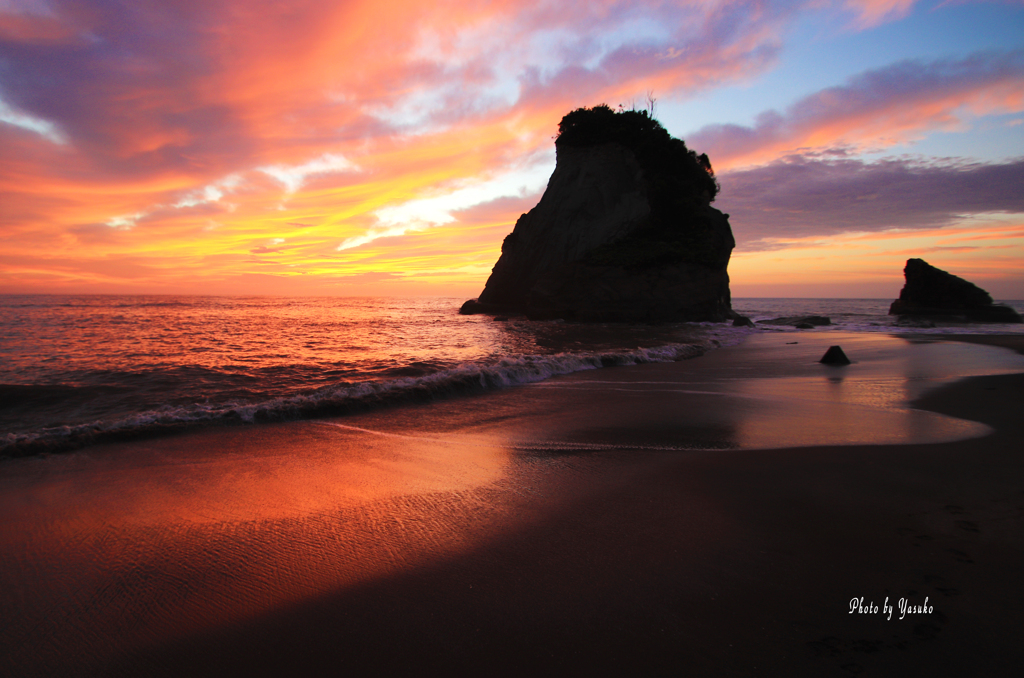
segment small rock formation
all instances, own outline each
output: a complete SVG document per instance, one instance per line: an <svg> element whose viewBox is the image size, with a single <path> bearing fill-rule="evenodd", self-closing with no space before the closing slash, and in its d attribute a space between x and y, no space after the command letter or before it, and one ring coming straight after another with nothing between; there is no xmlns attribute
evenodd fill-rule
<svg viewBox="0 0 1024 678"><path fill-rule="evenodd" d="M737 314L734 314L734 317L732 325L735 327L755 327L755 323L748 317Z"/></svg>
<svg viewBox="0 0 1024 678"><path fill-rule="evenodd" d="M852 364L839 345L833 345L828 349L819 362L823 364L840 366L841 365L847 365Z"/></svg>
<svg viewBox="0 0 1024 678"><path fill-rule="evenodd" d="M562 118L556 143L556 166L541 201L529 213L522 215L502 244L502 253L478 299L465 302L460 313L524 313L533 318L562 318L586 321L723 321L733 317L726 267L735 244L727 216L709 205L719 189L706 155L697 156L644 111L615 112L605 105L575 110Z"/></svg>
<svg viewBox="0 0 1024 678"><path fill-rule="evenodd" d="M950 317L977 322L1022 323L1022 317L1008 306L995 304L987 292L970 282L930 265L922 259L913 258L908 260L904 270L905 284L898 298L890 306L889 315L906 316Z"/></svg>
<svg viewBox="0 0 1024 678"><path fill-rule="evenodd" d="M817 326L824 326L831 325L831 319L825 316L810 315L810 316L783 317L767 320L758 321L762 324L779 325L785 325L803 329L808 329Z"/></svg>

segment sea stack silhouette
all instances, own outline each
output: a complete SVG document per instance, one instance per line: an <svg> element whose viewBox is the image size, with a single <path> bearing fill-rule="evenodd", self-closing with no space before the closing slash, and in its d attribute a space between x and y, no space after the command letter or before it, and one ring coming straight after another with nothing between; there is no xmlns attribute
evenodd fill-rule
<svg viewBox="0 0 1024 678"><path fill-rule="evenodd" d="M898 298L890 306L889 315L950 318L976 322L1021 323L1023 319L1011 307L994 303L989 293L972 283L933 266L918 258L908 259L904 270L905 284Z"/></svg>
<svg viewBox="0 0 1024 678"><path fill-rule="evenodd" d="M614 111L606 105L574 110L562 118L556 142L556 166L540 202L519 220L502 245L502 252L479 298L465 302L460 313L520 313L532 318L606 322L723 321L732 316L727 266L735 244L727 215L710 206L719 189L707 156L690 151L682 140L674 138L646 111Z"/></svg>

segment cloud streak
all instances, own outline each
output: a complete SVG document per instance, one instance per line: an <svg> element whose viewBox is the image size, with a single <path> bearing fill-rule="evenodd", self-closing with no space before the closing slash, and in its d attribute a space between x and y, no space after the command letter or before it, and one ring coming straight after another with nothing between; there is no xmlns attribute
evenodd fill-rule
<svg viewBox="0 0 1024 678"><path fill-rule="evenodd" d="M760 114L753 126L715 125L703 128L686 138L692 145L709 153L717 167L727 168L761 163L798 150L841 148L847 151L882 149L916 139L931 131L961 129L975 116L1024 111L1024 51L1009 52L976 54L960 60L906 61L856 76L843 85L826 89L801 99L784 112L766 111Z"/></svg>
<svg viewBox="0 0 1024 678"><path fill-rule="evenodd" d="M98 269L86 260L118 265L110 255L173 256L180 276L245 275L230 252L247 253L255 236L285 236L292 246L277 255L295 267L318 274L365 265L408 265L399 252L388 263L360 251L381 238L397 241L429 227L461 228L455 213L524 189L515 177L531 168L550 172L551 137L560 116L573 107L637 96L651 88L693 91L763 72L780 46L775 32L795 11L790 3L755 0L689 3L580 2L576 3L458 1L436 6L415 2L247 2L182 0L163 4L68 0L58 4L0 8L0 87L7 124L0 124L0 228L26 258L46 247L83 262L81 281ZM455 269L441 251L417 265ZM498 245L478 246L477 257L491 257ZM464 188L484 182L492 187L476 196Z"/></svg>
<svg viewBox="0 0 1024 678"><path fill-rule="evenodd" d="M903 18L909 14L916 0L845 0L844 5L857 15L856 25L861 28L873 27L882 23Z"/></svg>
<svg viewBox="0 0 1024 678"><path fill-rule="evenodd" d="M910 0L807 0L596 0L452 0L447 3L296 0L179 0L127 3L116 0L16 1L0 2L0 231L9 258L0 267L0 289L91 289L129 279L150 291L162 289L309 289L310 280L406 281L418 277L477 288L496 258L501 240L539 192L553 167L552 138L562 115L579 106L627 104L653 89L661 99L693 99L707 92L754 81L778 66L792 27L818 15L853 32L914 16ZM819 162L821 191L842 191L833 173L857 177L882 171L810 155L890 146L942 129L960 129L981 115L1022 110L1022 53L992 52L947 60L893 64L802 99L781 113L766 111L753 126L712 126L686 138L692 147L709 152L726 188L721 200L762 234L756 200L769 209L784 197L757 183L796 175L802 163ZM737 171L763 164L761 174Z"/></svg>
<svg viewBox="0 0 1024 678"><path fill-rule="evenodd" d="M998 213L1024 214L1024 159L998 164L892 159L869 163L859 160L828 160L794 156L763 167L724 174L721 181L729 189L723 192L719 206L730 213L738 241L748 250L773 248L779 240L805 237L826 236L849 232L874 232L895 229L931 229L952 225L974 215Z"/></svg>

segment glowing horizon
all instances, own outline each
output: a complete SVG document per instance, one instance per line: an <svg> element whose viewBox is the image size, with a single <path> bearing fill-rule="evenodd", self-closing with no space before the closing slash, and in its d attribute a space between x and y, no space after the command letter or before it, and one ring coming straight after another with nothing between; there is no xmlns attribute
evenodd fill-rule
<svg viewBox="0 0 1024 678"><path fill-rule="evenodd" d="M0 293L169 293L477 296L518 216L535 205L554 166L553 137L562 114L584 105L641 106L653 91L657 116L671 133L710 156L723 188L716 205L729 214L738 243L730 269L735 296L896 296L905 260L913 255L977 283L1001 299L1024 299L1024 9L1017 3L851 0L792 2L729 1L568 3L454 0L442 6L363 2L174 2L131 8L95 1L4 0L0 10Z"/></svg>

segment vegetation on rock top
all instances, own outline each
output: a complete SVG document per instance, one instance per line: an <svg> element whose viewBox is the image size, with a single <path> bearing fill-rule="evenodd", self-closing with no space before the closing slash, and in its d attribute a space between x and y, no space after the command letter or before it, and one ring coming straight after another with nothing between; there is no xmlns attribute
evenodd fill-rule
<svg viewBox="0 0 1024 678"><path fill-rule="evenodd" d="M672 137L664 127L645 110L626 110L617 112L604 104L589 108L580 108L565 115L560 122L556 147L581 147L616 142L632 151L644 173L651 213L645 223L623 239L594 249L586 257L585 262L597 266L609 265L638 269L687 262L716 267L722 265L715 221L708 206L719 190L710 162L705 154L699 156L680 139Z"/></svg>
<svg viewBox="0 0 1024 678"><path fill-rule="evenodd" d="M664 180L671 178L680 180L674 187L699 195L706 192L708 201L713 201L719 189L707 154L696 155L681 139L673 138L662 125L645 110L624 110L617 113L604 103L592 108L579 108L565 115L560 122L556 145L562 147L578 147L617 142L631 150L649 178L658 177Z"/></svg>

